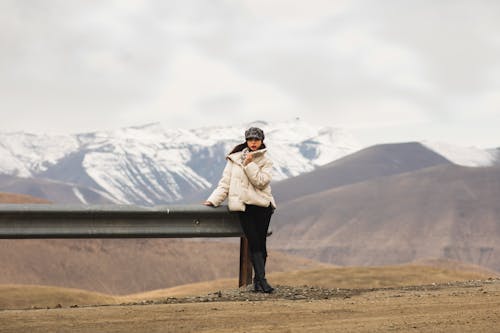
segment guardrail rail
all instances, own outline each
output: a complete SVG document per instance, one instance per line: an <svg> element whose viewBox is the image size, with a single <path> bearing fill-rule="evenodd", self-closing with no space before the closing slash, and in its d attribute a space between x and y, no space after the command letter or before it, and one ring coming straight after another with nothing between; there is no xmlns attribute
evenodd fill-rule
<svg viewBox="0 0 500 333"><path fill-rule="evenodd" d="M250 260L248 243L241 228L237 214L229 211L225 205L216 208L199 205L179 205L150 207L113 205L106 206L88 205L17 204L1 204L0 209L0 239L46 239L69 238L181 238L240 237L240 252L239 287L251 284L252 266Z"/></svg>

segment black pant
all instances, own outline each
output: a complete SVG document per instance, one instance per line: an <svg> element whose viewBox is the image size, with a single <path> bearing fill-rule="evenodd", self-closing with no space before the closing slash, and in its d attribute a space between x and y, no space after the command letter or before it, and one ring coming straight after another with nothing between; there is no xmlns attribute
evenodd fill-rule
<svg viewBox="0 0 500 333"><path fill-rule="evenodd" d="M252 205L246 205L246 211L242 212L239 212L241 226L247 239L248 239L251 254L261 252L265 260L267 256L266 239L271 217L273 213L274 209L271 204L269 207L263 207Z"/></svg>

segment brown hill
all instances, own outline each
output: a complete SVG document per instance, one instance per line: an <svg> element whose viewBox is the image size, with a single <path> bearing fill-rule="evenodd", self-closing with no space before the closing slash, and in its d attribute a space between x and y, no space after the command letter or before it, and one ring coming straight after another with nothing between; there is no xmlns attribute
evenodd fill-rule
<svg viewBox="0 0 500 333"><path fill-rule="evenodd" d="M495 161L495 165L499 165L500 167L500 147L492 150L495 152L495 157L496 157Z"/></svg>
<svg viewBox="0 0 500 333"><path fill-rule="evenodd" d="M43 204L50 203L50 201L44 199L38 198L32 196L13 193L4 193L0 192L0 204L11 204L32 203L39 203Z"/></svg>
<svg viewBox="0 0 500 333"><path fill-rule="evenodd" d="M78 185L60 182L48 179L36 178L24 178L5 175L0 175L0 191L4 192L17 193L36 197L62 204L111 204L114 202L96 190Z"/></svg>
<svg viewBox="0 0 500 333"><path fill-rule="evenodd" d="M239 244L213 241L194 241L174 239L116 239L112 240L0 240L0 284L15 284L48 285L83 289L111 294L126 294L170 287L176 285L238 276L239 258ZM272 251L269 258L269 271L286 271L326 266L312 260L295 257Z"/></svg>
<svg viewBox="0 0 500 333"><path fill-rule="evenodd" d="M369 147L320 167L312 172L304 174L273 184L273 192L280 203L299 198L303 196L329 190L333 188L370 180L375 178L403 173L443 164L451 164L448 160L416 142L409 143L383 144Z"/></svg>
<svg viewBox="0 0 500 333"><path fill-rule="evenodd" d="M423 258L448 258L479 265L500 271L500 171L499 167L479 168L469 168L452 165L441 165L422 170L378 179L333 189L284 203L279 208L273 222L275 232L270 242L273 248L331 263L343 265L376 265L399 264Z"/></svg>

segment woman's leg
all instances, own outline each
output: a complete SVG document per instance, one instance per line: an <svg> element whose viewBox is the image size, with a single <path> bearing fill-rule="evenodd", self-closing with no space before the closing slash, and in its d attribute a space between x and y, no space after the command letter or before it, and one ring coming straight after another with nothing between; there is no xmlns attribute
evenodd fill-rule
<svg viewBox="0 0 500 333"><path fill-rule="evenodd" d="M261 243L261 238L258 233L256 220L255 213L251 207L251 205L248 205L246 211L239 213L240 217L240 223L244 232L245 236L248 241L251 254L252 253L259 252L262 247Z"/></svg>
<svg viewBox="0 0 500 333"><path fill-rule="evenodd" d="M258 222L256 225L257 233L259 240L258 244L260 248L260 252L262 252L264 258L264 262L266 262L267 256L267 235L273 210L271 206L266 208L260 207L259 211Z"/></svg>
<svg viewBox="0 0 500 333"><path fill-rule="evenodd" d="M266 241L267 232L272 211L271 208L260 207L252 205L246 205L246 211L240 213L240 219L242 227L249 242L250 251L255 273L254 284L256 291L261 291L269 293L274 290L267 282L265 278L265 260L267 256Z"/></svg>

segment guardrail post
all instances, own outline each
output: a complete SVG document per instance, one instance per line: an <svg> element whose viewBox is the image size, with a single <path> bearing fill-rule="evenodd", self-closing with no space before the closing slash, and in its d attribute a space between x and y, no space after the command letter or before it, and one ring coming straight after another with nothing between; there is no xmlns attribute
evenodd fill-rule
<svg viewBox="0 0 500 333"><path fill-rule="evenodd" d="M252 284L252 267L249 249L248 241L246 237L240 237L240 262L239 283L239 287L245 287L248 285Z"/></svg>

